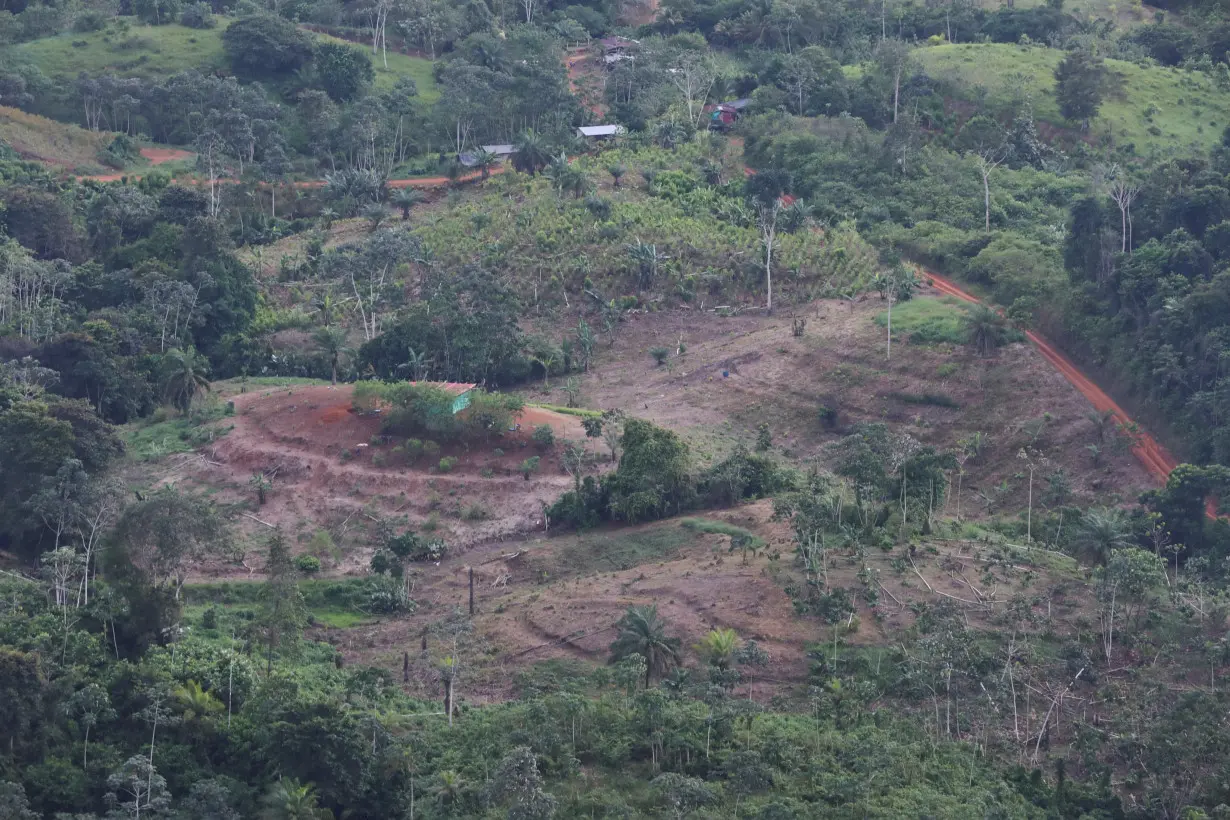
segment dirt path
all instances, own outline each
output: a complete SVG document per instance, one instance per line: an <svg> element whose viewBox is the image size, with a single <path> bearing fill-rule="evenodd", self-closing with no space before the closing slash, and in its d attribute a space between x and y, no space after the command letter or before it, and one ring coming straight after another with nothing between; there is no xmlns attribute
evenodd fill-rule
<svg viewBox="0 0 1230 820"><path fill-rule="evenodd" d="M1027 337L1047 360L1100 412L1110 411L1116 423L1126 427L1134 424L1126 412L1108 395L1089 379L1066 357L1045 339L1032 331L1024 331ZM1164 483L1171 472L1177 465L1177 460L1147 432L1141 429L1133 445L1133 452L1149 472ZM976 304L983 304L980 300L960 288L949 280L931 271L925 271L933 286L942 293Z"/></svg>

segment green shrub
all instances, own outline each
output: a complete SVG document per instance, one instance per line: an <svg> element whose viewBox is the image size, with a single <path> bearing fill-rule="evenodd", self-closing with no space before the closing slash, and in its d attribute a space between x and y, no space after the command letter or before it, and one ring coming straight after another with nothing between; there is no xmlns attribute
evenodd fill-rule
<svg viewBox="0 0 1230 820"><path fill-rule="evenodd" d="M936 370L936 375L941 378L945 378L956 374L960 370L960 366L957 363L941 363Z"/></svg>
<svg viewBox="0 0 1230 820"><path fill-rule="evenodd" d="M945 394L928 392L919 394L900 392L889 392L888 397L910 404L938 406L948 408L959 409L960 405L951 397Z"/></svg>
<svg viewBox="0 0 1230 820"><path fill-rule="evenodd" d="M458 458L451 456L447 456L439 460L437 467L440 473L450 473L458 463Z"/></svg>
<svg viewBox="0 0 1230 820"><path fill-rule="evenodd" d="M422 454L430 459L434 459L439 455L441 448L437 442L430 440L422 442Z"/></svg>
<svg viewBox="0 0 1230 820"><path fill-rule="evenodd" d="M303 554L299 556L295 559L295 565L298 570L305 574L314 574L320 571L321 567L321 562L316 556Z"/></svg>
<svg viewBox="0 0 1230 820"><path fill-rule="evenodd" d="M527 482L531 474L537 470L540 462L540 457L536 456L531 456L520 463L519 470Z"/></svg>
<svg viewBox="0 0 1230 820"><path fill-rule="evenodd" d="M746 529L720 521L702 518L685 518L679 520L680 526L691 531L710 534L716 534L729 536L733 539L746 539L748 543L759 548L764 546L766 542L761 538Z"/></svg>
<svg viewBox="0 0 1230 820"><path fill-rule="evenodd" d="M534 428L531 438L536 447L544 451L554 446L555 442L555 435L553 429L550 425L539 425Z"/></svg>
<svg viewBox="0 0 1230 820"><path fill-rule="evenodd" d="M666 361L670 352L668 348L660 346L656 346L649 349L649 355L654 359L655 363L659 366L663 365Z"/></svg>
<svg viewBox="0 0 1230 820"><path fill-rule="evenodd" d="M489 511L481 504L476 502L466 506L461 513L461 519L471 522L484 520L489 517Z"/></svg>

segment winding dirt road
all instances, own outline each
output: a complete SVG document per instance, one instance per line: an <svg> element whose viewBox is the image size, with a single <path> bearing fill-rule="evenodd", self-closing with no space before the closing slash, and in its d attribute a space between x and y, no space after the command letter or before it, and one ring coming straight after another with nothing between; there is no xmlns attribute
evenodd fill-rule
<svg viewBox="0 0 1230 820"><path fill-rule="evenodd" d="M1024 333L1046 360L1052 364L1097 410L1103 412L1110 411L1114 420L1125 428L1133 425L1131 418L1114 400L1089 379L1066 357L1040 335L1028 330ZM1177 465L1175 458L1148 433L1137 427L1138 432L1134 438L1133 452L1149 472L1164 483L1170 473ZM942 293L976 304L983 304L980 300L966 292L949 280L931 271L924 271L933 286Z"/></svg>

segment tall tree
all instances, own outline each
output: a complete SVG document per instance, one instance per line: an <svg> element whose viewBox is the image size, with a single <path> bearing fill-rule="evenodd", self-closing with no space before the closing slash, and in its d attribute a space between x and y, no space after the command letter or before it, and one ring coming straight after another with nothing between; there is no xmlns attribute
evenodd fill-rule
<svg viewBox="0 0 1230 820"><path fill-rule="evenodd" d="M285 538L280 528L270 536L266 566L266 581L261 593L262 604L259 622L261 637L266 649L266 674L271 673L275 650L292 646L296 643L306 622L306 609L297 584L297 573Z"/></svg>
<svg viewBox="0 0 1230 820"><path fill-rule="evenodd" d="M617 662L637 654L646 661L645 686L649 686L653 675L664 675L681 662L680 639L666 635L666 622L659 617L656 605L644 606L630 606L615 626L620 630L610 647L612 660Z"/></svg>
<svg viewBox="0 0 1230 820"><path fill-rule="evenodd" d="M339 361L342 355L349 353L350 349L346 344L346 335L344 330L337 326L320 327L313 335L313 340L318 348L330 362L331 374L331 384L336 385Z"/></svg>
<svg viewBox="0 0 1230 820"><path fill-rule="evenodd" d="M163 357L161 365L164 395L171 404L185 414L189 411L194 400L199 393L210 391L210 384L207 376L208 362L191 348L184 350L174 348Z"/></svg>
<svg viewBox="0 0 1230 820"><path fill-rule="evenodd" d="M1055 69L1054 76L1056 81L1055 95L1061 114L1070 121L1081 123L1083 129L1088 130L1090 121L1096 116L1101 104L1105 74L1105 67L1102 59L1089 51L1080 49L1068 53Z"/></svg>

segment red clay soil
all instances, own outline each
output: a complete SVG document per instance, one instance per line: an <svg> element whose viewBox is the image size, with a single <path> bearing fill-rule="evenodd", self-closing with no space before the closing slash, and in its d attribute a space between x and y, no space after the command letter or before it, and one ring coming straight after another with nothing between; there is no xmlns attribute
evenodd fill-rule
<svg viewBox="0 0 1230 820"><path fill-rule="evenodd" d="M1110 411L1115 421L1125 427L1134 424L1126 412L1110 397L1087 377L1068 359L1042 337L1032 331L1025 331L1026 336L1036 347L1045 359L1049 362L1099 411ZM1177 464L1173 456L1147 432L1141 430L1136 436L1133 446L1133 452L1151 474L1164 483ZM982 304L980 300L960 288L949 280L931 271L925 271L934 287L942 293L973 303Z"/></svg>
<svg viewBox="0 0 1230 820"><path fill-rule="evenodd" d="M570 92L582 99L587 109L596 116L600 118L604 117L605 113L601 107L587 99L584 91L580 87L580 80L592 71L592 66L588 71L586 67L590 65L590 56L589 49L583 46L569 48L565 58L565 64L567 69Z"/></svg>

